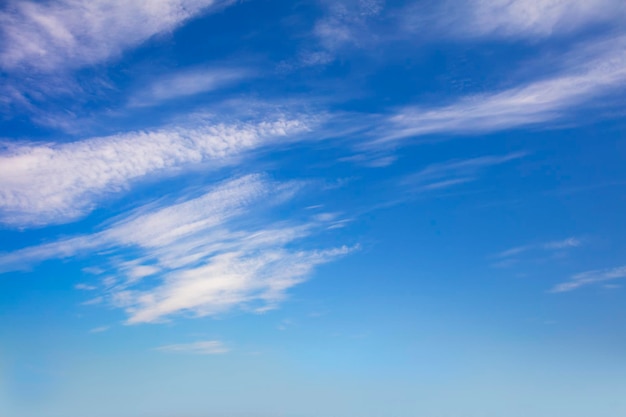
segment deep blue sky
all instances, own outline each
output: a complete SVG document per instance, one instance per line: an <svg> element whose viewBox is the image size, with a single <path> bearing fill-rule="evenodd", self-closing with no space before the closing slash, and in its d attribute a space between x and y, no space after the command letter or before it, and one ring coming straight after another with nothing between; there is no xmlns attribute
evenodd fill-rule
<svg viewBox="0 0 626 417"><path fill-rule="evenodd" d="M56 0L36 2L5 1L0 15L0 417L613 417L626 414L626 197L626 4L620 0L267 1L155 0Z"/></svg>

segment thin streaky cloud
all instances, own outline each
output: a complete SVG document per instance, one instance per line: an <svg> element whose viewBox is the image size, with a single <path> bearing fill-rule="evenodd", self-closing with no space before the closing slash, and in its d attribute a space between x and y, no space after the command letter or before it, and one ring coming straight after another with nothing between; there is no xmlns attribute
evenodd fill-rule
<svg viewBox="0 0 626 417"><path fill-rule="evenodd" d="M89 330L89 333L100 333L108 331L110 328L110 326L99 326L101 327L91 328L93 329Z"/></svg>
<svg viewBox="0 0 626 417"><path fill-rule="evenodd" d="M161 346L154 350L167 353L181 353L201 355L209 355L224 354L230 352L230 350L223 342L216 340L207 340L184 344L176 344Z"/></svg>
<svg viewBox="0 0 626 417"><path fill-rule="evenodd" d="M230 68L199 68L185 70L164 76L156 80L133 95L129 101L129 107L144 107L157 105L172 100L192 96L225 88L243 80L253 77L255 74L252 70L234 67Z"/></svg>
<svg viewBox="0 0 626 417"><path fill-rule="evenodd" d="M553 293L559 293L572 291L582 287L626 278L626 265L614 268L588 271L574 275L567 281L556 285L549 291Z"/></svg>
<svg viewBox="0 0 626 417"><path fill-rule="evenodd" d="M532 251L556 251L580 247L583 243L582 239L572 237L561 240L553 241L514 247L501 252L494 256L497 258L508 258L520 255Z"/></svg>
<svg viewBox="0 0 626 417"><path fill-rule="evenodd" d="M488 36L514 38L539 38L563 34L568 34L595 24L605 24L618 21L626 16L626 8L624 2L619 0L570 0L566 1L556 0L469 0L459 7L457 2L447 3L451 6L457 5L457 15L452 30L462 36L484 37Z"/></svg>
<svg viewBox="0 0 626 417"><path fill-rule="evenodd" d="M542 248L548 250L557 250L581 246L583 242L581 239L571 237L573 238L563 239L565 240L557 241L547 242L542 245Z"/></svg>
<svg viewBox="0 0 626 417"><path fill-rule="evenodd" d="M434 3L416 1L411 2L398 13L400 23L398 28L405 36L409 34L414 35L418 31L423 35L443 37L464 41L480 39L533 40L568 36L594 26L599 26L603 28L619 25L626 16L626 6L622 0L464 0L445 0Z"/></svg>
<svg viewBox="0 0 626 417"><path fill-rule="evenodd" d="M150 204L132 211L103 230L89 235L80 235L0 255L0 271L5 272L30 267L48 259L65 259L100 249L107 249L117 246L159 247L185 236L192 235L199 230L219 225L235 215L239 215L245 207L263 197L269 197L268 187L274 185L278 188L277 184L268 183L262 175L247 175L215 186L200 196L177 204L161 207ZM107 270L96 266L97 271L101 274ZM126 262L122 267L129 267Z"/></svg>
<svg viewBox="0 0 626 417"><path fill-rule="evenodd" d="M167 33L172 31L190 19L204 13L217 10L235 2L228 0L161 0L157 2L149 0L58 0L49 2L11 1L0 13L1 33L0 66L9 70L31 67L41 71L55 71L60 69L77 68L102 62L121 55L125 50L138 46L156 35Z"/></svg>
<svg viewBox="0 0 626 417"><path fill-rule="evenodd" d="M566 57L577 64L557 76L497 92L463 97L452 104L438 107L412 106L402 109L391 116L379 133L379 138L369 144L373 146L385 146L388 142L413 137L436 134L475 134L543 124L563 118L574 109L586 105L590 99L605 95L615 94L626 86L626 38L622 37L612 40L610 48L593 57L588 56L589 46L580 51L581 59ZM581 63L582 55L587 61ZM602 47L606 46L606 42L602 42Z"/></svg>
<svg viewBox="0 0 626 417"><path fill-rule="evenodd" d="M250 175L221 183L202 196L164 207L146 206L99 232L23 249L0 256L0 269L6 271L27 267L46 260L82 256L106 250L104 263L99 267L111 269L117 280L101 287L103 302L126 311L128 324L165 322L175 316L199 317L220 315L236 308L252 312L261 312L275 308L286 298L289 289L306 280L315 267L347 254L356 249L344 246L330 249L306 249L306 239L327 228L337 219L333 216L312 216L310 220L298 223L257 219L255 214L276 204L282 204L294 196L297 189L297 184L273 182L260 175Z"/></svg>
<svg viewBox="0 0 626 417"><path fill-rule="evenodd" d="M403 185L407 186L416 191L424 191L444 189L460 185L477 180L483 170L525 157L527 154L523 152L516 152L504 155L496 155L484 156L473 158L452 160L441 163L432 164L415 173L408 176L403 179Z"/></svg>
<svg viewBox="0 0 626 417"><path fill-rule="evenodd" d="M81 283L74 285L74 287L75 289L87 291L93 291L99 288L97 287L92 285Z"/></svg>
<svg viewBox="0 0 626 417"><path fill-rule="evenodd" d="M199 122L193 125L176 126L150 131L139 131L63 144L6 144L6 148L0 151L0 222L14 226L34 226L66 222L77 219L93 210L101 198L126 190L133 181L176 169L180 171L195 164L210 162L214 168L237 162L235 157L246 151L273 143L281 138L289 140L310 129L307 118L279 119L228 125L220 123Z"/></svg>

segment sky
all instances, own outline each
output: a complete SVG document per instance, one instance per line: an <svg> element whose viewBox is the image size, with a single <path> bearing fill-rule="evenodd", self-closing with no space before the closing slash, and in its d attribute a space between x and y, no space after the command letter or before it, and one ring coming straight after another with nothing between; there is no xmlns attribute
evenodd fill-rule
<svg viewBox="0 0 626 417"><path fill-rule="evenodd" d="M613 417L626 414L626 4L621 0L135 0L8 0L0 4L0 417Z"/></svg>

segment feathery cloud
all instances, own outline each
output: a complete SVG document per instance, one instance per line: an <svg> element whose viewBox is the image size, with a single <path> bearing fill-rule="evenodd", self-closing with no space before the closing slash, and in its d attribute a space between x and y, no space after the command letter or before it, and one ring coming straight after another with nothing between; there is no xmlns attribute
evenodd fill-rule
<svg viewBox="0 0 626 417"><path fill-rule="evenodd" d="M539 257L548 255L552 258L560 257L568 254L570 250L582 246L584 242L580 238L572 237L560 240L550 241L536 243L513 247L491 256L491 258L497 260L490 265L495 268L508 268L518 263L522 260L538 259L532 257Z"/></svg>
<svg viewBox="0 0 626 417"><path fill-rule="evenodd" d="M208 341L202 341L185 344L177 344L167 345L156 348L159 351L169 353L184 353L202 355L224 354L229 352L230 350L223 342L215 340L210 340Z"/></svg>
<svg viewBox="0 0 626 417"><path fill-rule="evenodd" d="M620 0L446 0L439 2L412 1L398 13L401 23L398 28L406 34L424 33L462 40L475 40L479 38L515 40L523 39L536 40L550 37L570 35L595 25L602 25L604 29L615 24L619 25L626 15L626 5Z"/></svg>
<svg viewBox="0 0 626 417"><path fill-rule="evenodd" d="M523 37L532 38L545 37L557 34L565 34L595 24L600 24L621 19L626 17L626 7L623 1L616 0L469 0L458 9L458 2L449 3L446 7L457 7L458 12L451 28L461 36L493 36L515 38Z"/></svg>
<svg viewBox="0 0 626 417"><path fill-rule="evenodd" d="M497 92L463 97L450 105L435 107L413 106L402 109L390 118L384 128L386 132L373 144L380 144L404 138L431 134L452 133L475 133L491 132L525 126L536 125L564 117L568 111L585 104L589 99L611 93L626 86L626 38L622 37L590 46L569 56L566 61L573 66L557 76ZM601 51L593 56L589 49L597 49Z"/></svg>
<svg viewBox="0 0 626 417"><path fill-rule="evenodd" d="M46 2L13 1L0 12L1 41L0 58L0 67L11 70L27 67L45 71L53 71L65 68L76 68L101 62L120 55L127 49L136 47L154 36L172 31L189 19L209 11L214 11L233 2L229 0L136 0L132 1L118 0L58 0Z"/></svg>
<svg viewBox="0 0 626 417"><path fill-rule="evenodd" d="M336 221L335 217L314 216L310 220L298 223L274 222L257 218L261 211L289 200L299 188L293 183L275 183L260 175L250 175L222 183L204 194L180 203L158 208L147 205L99 232L23 249L0 256L0 270L8 271L47 260L85 255L98 251L108 253L110 266L119 279L102 287L103 297L108 303L125 310L129 316L127 324L159 322L181 315L194 317L217 315L235 308L258 312L274 308L286 297L287 290L305 280L315 266L328 262L350 252L353 248L343 247L322 250L301 248L302 241Z"/></svg>
<svg viewBox="0 0 626 417"><path fill-rule="evenodd" d="M577 274L571 277L569 281L561 283L553 287L550 292L556 293L572 291L581 287L614 280L626 278L626 266L623 266L614 268L588 271Z"/></svg>
<svg viewBox="0 0 626 417"><path fill-rule="evenodd" d="M91 211L103 196L124 190L135 180L209 161L215 168L234 161L234 157L244 152L305 131L309 128L307 120L301 118L236 124L232 125L203 123L185 127L169 127L152 131L140 131L61 144L6 144L0 152L0 221L13 226L25 226L61 223L76 219Z"/></svg>
<svg viewBox="0 0 626 417"><path fill-rule="evenodd" d="M181 71L161 77L139 91L130 99L129 104L132 107L143 107L156 105L167 101L213 91L230 86L237 82L253 76L254 74L251 70L233 67L231 68L223 67L225 68L197 68Z"/></svg>
<svg viewBox="0 0 626 417"><path fill-rule="evenodd" d="M517 152L499 156L485 156L474 158L455 160L430 165L419 171L406 177L403 183L418 192L448 188L476 180L481 171L490 167L506 163L527 156L522 152Z"/></svg>
<svg viewBox="0 0 626 417"><path fill-rule="evenodd" d="M579 247L583 244L580 239L573 237L561 240L546 242L515 247L501 252L496 255L497 258L510 258L531 251L556 251Z"/></svg>

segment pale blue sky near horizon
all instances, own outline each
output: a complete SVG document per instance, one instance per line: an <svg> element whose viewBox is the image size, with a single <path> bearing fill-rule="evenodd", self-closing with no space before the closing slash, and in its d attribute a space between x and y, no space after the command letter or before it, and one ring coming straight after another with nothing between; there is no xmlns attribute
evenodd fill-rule
<svg viewBox="0 0 626 417"><path fill-rule="evenodd" d="M626 4L620 0L340 0L336 1L224 0L8 0L0 10L0 417L615 417L626 413L626 215Z"/></svg>

